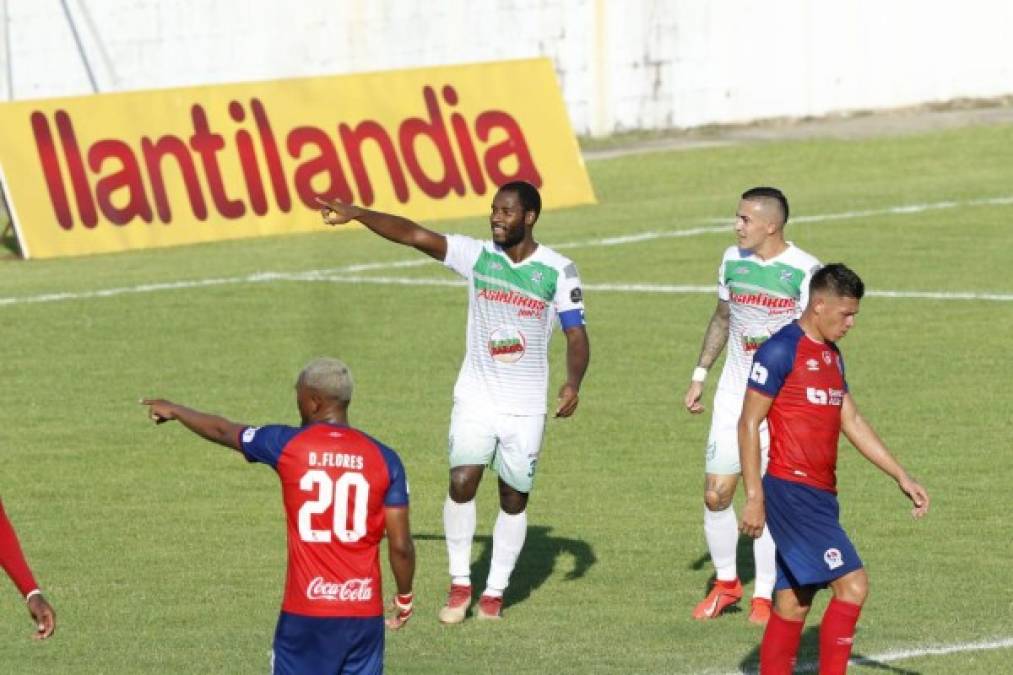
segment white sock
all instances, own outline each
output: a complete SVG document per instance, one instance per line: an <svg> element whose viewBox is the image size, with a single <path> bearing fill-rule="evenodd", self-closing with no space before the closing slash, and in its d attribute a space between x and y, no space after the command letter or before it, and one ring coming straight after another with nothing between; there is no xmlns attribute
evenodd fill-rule
<svg viewBox="0 0 1013 675"><path fill-rule="evenodd" d="M715 512L705 508L704 517L704 531L711 558L714 565L717 579L721 581L732 581L737 578L736 559L736 552L739 533L734 507L730 506L724 510Z"/></svg>
<svg viewBox="0 0 1013 675"><path fill-rule="evenodd" d="M457 503L448 496L445 502L443 515L445 535L449 560L449 572L452 578L452 583L460 585L470 585L471 548L476 528L476 505L474 499L464 503Z"/></svg>
<svg viewBox="0 0 1013 675"><path fill-rule="evenodd" d="M493 550L485 594L496 596L501 595L507 585L526 537L527 523L526 511L513 515L500 510L493 531Z"/></svg>
<svg viewBox="0 0 1013 675"><path fill-rule="evenodd" d="M761 536L754 541L753 547L755 568L756 572L755 576L754 597L771 599L776 578L775 545L767 527L765 526Z"/></svg>

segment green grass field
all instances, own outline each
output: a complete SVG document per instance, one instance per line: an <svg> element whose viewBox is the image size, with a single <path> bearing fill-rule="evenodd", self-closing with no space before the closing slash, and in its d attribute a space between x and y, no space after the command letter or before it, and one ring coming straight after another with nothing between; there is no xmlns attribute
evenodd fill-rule
<svg viewBox="0 0 1013 675"><path fill-rule="evenodd" d="M845 261L875 290L998 293L1007 300L868 297L856 328L843 342L852 392L863 411L934 498L930 516L915 523L894 484L845 445L839 467L842 516L870 571L871 595L859 625L854 654L871 659L854 673L997 673L1009 668L1010 648L931 654L930 649L1013 638L1009 509L1013 363L1007 353L1013 333L1013 201L983 202L1013 195L1013 127L992 127L886 140L775 143L626 157L589 163L600 205L545 213L535 232L544 243L580 243L564 250L581 267L593 358L575 418L549 421L530 517L529 538L507 596L504 622L442 627L435 619L448 583L441 517L446 479L445 447L453 384L463 351L466 298L463 287L365 282L300 278L294 273L420 257L360 229L49 262L0 263L0 340L4 347L0 493L60 622L55 638L41 645L28 640L31 625L12 584L0 582L0 673L265 673L284 575L284 524L274 473L170 425L156 428L147 422L138 397L160 395L253 423L296 422L292 381L306 360L322 353L347 359L358 380L351 421L398 448L410 475L418 559L416 616L403 632L388 636L387 667L393 673L718 673L754 669L760 633L739 611L705 624L689 619L711 576L701 527L703 451L708 419L689 417L680 404L715 299L712 293L629 292L622 284L710 285L731 230L602 246L598 238L698 228L733 214L739 192L755 184L778 184L793 201L789 238L826 261ZM496 501L493 480L480 489L475 581L484 581ZM452 273L434 264L353 273L378 279L454 281ZM224 282L96 296L97 291L212 278ZM800 662L812 662L823 594L805 635ZM486 221L476 218L437 228L485 237ZM553 390L561 383L563 340L555 338ZM740 574L751 580L751 553L743 540ZM891 212L897 206L944 203L951 206ZM249 280L257 272L279 272L275 280ZM55 293L77 294L44 302L28 300ZM861 217L824 217L860 211Z"/></svg>

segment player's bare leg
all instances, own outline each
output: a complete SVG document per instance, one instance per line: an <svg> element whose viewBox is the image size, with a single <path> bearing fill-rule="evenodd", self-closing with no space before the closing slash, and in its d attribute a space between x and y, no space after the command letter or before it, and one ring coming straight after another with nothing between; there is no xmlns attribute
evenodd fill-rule
<svg viewBox="0 0 1013 675"><path fill-rule="evenodd" d="M820 627L820 673L830 675L842 674L846 672L847 664L851 653L855 627L868 593L868 578L864 569L857 569L831 582L830 586L834 596L824 613Z"/></svg>
<svg viewBox="0 0 1013 675"><path fill-rule="evenodd" d="M791 675L793 672L805 619L811 607L813 597L816 591L816 587L804 587L793 589L785 589L777 591L774 598L774 608L764 634L760 650L760 670L766 675Z"/></svg>
<svg viewBox="0 0 1013 675"><path fill-rule="evenodd" d="M526 538L527 524L526 506L528 501L528 494L519 492L499 478L500 511L495 524L493 534L493 551L486 588L479 600L479 607L477 615L479 619L500 619L504 593Z"/></svg>
<svg viewBox="0 0 1013 675"><path fill-rule="evenodd" d="M476 527L476 513L475 496L482 477L484 467L480 465L465 465L451 468L448 495L444 507L444 527L448 553L451 584L446 605L439 611L439 621L450 624L463 621L470 605L472 592L470 577L471 549Z"/></svg>
<svg viewBox="0 0 1013 675"><path fill-rule="evenodd" d="M697 605L692 616L699 620L711 619L719 615L725 608L738 602L742 596L742 586L737 576L736 553L739 535L737 518L732 503L739 476L735 474L708 474L705 479L705 493L704 532L711 558L715 568L716 582L707 597Z"/></svg>

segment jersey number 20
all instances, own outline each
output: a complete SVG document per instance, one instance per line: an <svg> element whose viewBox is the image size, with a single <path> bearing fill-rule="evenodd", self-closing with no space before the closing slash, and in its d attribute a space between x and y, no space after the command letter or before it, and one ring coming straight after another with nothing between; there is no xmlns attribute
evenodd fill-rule
<svg viewBox="0 0 1013 675"><path fill-rule="evenodd" d="M303 541L317 543L327 543L331 541L332 531L339 541L346 543L353 543L365 536L367 529L366 523L368 511L369 484L361 473L347 471L334 481L324 470L310 470L300 479L300 489L306 492L317 492L316 499L303 503L298 515L298 526L300 537ZM311 516L325 513L333 504L333 530L324 530L312 529ZM354 501L351 520L351 529L347 529L349 492L354 486Z"/></svg>

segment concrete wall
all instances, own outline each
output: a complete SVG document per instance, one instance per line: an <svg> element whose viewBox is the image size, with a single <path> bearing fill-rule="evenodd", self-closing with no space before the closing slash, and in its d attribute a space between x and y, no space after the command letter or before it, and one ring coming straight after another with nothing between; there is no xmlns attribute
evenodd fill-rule
<svg viewBox="0 0 1013 675"><path fill-rule="evenodd" d="M836 111L894 107L961 97L991 97L1013 93L1013 3L1002 0L467 0L0 0L0 23L7 19L0 41L0 97L8 100L91 93L92 86L64 9L69 12L99 91L115 91L541 56L553 59L576 132L601 134L636 128L684 127L785 116L821 115Z"/></svg>

